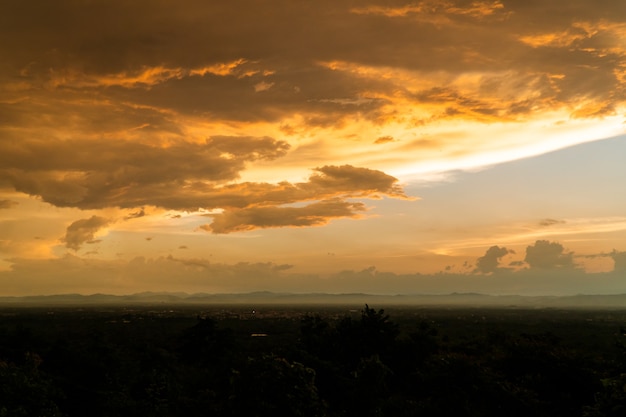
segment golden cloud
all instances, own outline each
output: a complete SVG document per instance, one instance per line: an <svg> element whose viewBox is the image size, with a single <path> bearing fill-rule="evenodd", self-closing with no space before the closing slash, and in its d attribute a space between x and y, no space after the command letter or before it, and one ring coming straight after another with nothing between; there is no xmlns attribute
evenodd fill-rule
<svg viewBox="0 0 626 417"><path fill-rule="evenodd" d="M274 227L293 227L316 226L327 224L331 219L343 217L356 217L358 213L365 210L365 204L357 202L348 202L337 199L333 199L314 203L301 207L270 207L266 206L229 210L219 214L211 215L213 222L199 228L214 233L224 233Z"/></svg>
<svg viewBox="0 0 626 417"><path fill-rule="evenodd" d="M18 203L14 201L5 199L1 200L0 201L0 209L9 209L13 207L18 205Z"/></svg>
<svg viewBox="0 0 626 417"><path fill-rule="evenodd" d="M102 228L106 226L110 223L109 219L93 215L95 216L85 219L77 220L68 226L65 237L62 239L67 247L74 250L80 249L81 245L87 242L93 241L95 234Z"/></svg>
<svg viewBox="0 0 626 417"><path fill-rule="evenodd" d="M194 194L194 190L204 190L207 182L215 184L235 180L248 162L263 159L273 159L283 155L289 147L287 143L267 137L256 138L216 136L206 140L203 144L180 142L168 147L153 146L129 141L80 141L76 140L60 141L27 141L19 143L0 142L2 168L0 168L0 178L14 186L17 191L40 196L46 201L55 205L83 208L121 207L126 208L154 205L170 208L189 208L178 203L166 203L167 195ZM197 202L191 205L196 208L203 206ZM185 189L191 189L191 193L185 193Z"/></svg>
<svg viewBox="0 0 626 417"><path fill-rule="evenodd" d="M463 3L451 1L425 0L407 5L393 7L377 6L369 6L351 9L351 12L357 14L364 14L381 15L387 17L394 18L410 16L416 17L422 15L466 15L475 18L482 18L493 15L504 10L504 5L499 1L476 1L469 3Z"/></svg>
<svg viewBox="0 0 626 417"><path fill-rule="evenodd" d="M350 198L406 197L395 178L384 173L423 157L424 150L451 158L489 149L478 125L499 126L497 151L521 148L519 135L499 135L526 122L552 126L560 119L601 119L620 113L625 104L626 56L626 9L617 3L602 9L587 1L550 0L525 4L496 1L429 0L410 3L373 1L362 6L328 0L312 3L281 0L269 10L254 0L231 3L194 0L153 2L145 1L77 4L73 1L38 2L28 0L0 3L0 16L11 16L0 28L0 47L4 51L0 72L0 184L61 207L85 209L159 207L176 210L225 209L215 220L215 231L278 224L276 213L282 212L288 225L321 224L334 217L353 217L362 210L346 201ZM317 167L306 181L293 180L295 170ZM254 180L253 167L275 174L271 180Z"/></svg>

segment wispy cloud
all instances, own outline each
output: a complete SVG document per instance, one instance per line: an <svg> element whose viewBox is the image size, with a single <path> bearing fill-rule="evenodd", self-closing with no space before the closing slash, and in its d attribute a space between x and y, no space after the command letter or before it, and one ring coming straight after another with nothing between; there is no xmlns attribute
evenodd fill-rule
<svg viewBox="0 0 626 417"><path fill-rule="evenodd" d="M17 206L18 204L17 202L10 200L6 200L6 199L4 200L0 200L0 209L8 209Z"/></svg>

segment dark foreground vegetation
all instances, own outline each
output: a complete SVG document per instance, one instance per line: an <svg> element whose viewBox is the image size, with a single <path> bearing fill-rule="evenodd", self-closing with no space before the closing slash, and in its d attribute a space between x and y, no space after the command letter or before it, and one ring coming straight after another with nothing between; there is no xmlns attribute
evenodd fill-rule
<svg viewBox="0 0 626 417"><path fill-rule="evenodd" d="M0 309L0 417L44 416L188 416L514 416L587 417L626 416L626 311L482 309L424 309L396 307L386 312L365 306L351 310L345 308L263 307L261 311L217 308L209 310L138 308L112 308Z"/></svg>

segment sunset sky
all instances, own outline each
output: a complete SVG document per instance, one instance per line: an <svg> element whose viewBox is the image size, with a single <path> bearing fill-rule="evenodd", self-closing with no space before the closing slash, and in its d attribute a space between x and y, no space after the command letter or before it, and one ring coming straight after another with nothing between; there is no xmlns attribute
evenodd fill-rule
<svg viewBox="0 0 626 417"><path fill-rule="evenodd" d="M617 0L408 1L290 0L263 1L151 0L5 0L0 3L0 295L95 293L125 294L143 291L228 292L252 291L403 294L468 292L520 294L626 293L626 2Z"/></svg>

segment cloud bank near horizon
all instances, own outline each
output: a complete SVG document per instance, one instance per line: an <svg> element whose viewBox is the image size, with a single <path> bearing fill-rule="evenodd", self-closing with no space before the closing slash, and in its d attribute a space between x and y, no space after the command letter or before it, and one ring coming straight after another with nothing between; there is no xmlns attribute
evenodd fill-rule
<svg viewBox="0 0 626 417"><path fill-rule="evenodd" d="M476 259L477 268L466 273L441 272L434 274L411 273L403 274L379 270L373 266L358 270L345 270L323 275L293 272L294 265L265 262L242 262L231 264L215 262L205 258L190 258L170 255L156 258L135 257L129 260L104 260L84 258L68 254L58 259L14 259L10 271L0 271L0 280L8 294L27 295L57 294L72 291L88 294L101 292L128 294L147 287L157 291L176 291L217 293L267 291L304 293L308 292L394 294L437 294L451 292L475 292L498 295L508 294L527 295L574 295L580 293L596 294L620 292L626 293L626 285L623 281L626 253L618 251L597 255L613 259L614 266L611 272L589 273L569 262L563 262L564 257L570 261L574 254L566 251L560 243L540 240L526 247L526 261L520 263L516 269L494 266L492 259L499 260L511 252L505 248L493 246L486 251L485 255Z"/></svg>

